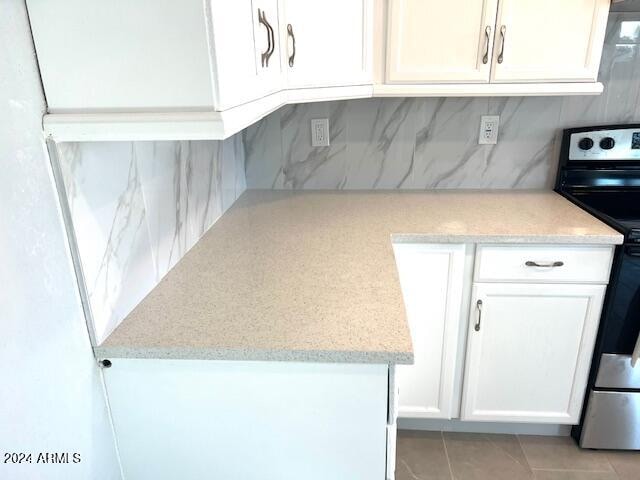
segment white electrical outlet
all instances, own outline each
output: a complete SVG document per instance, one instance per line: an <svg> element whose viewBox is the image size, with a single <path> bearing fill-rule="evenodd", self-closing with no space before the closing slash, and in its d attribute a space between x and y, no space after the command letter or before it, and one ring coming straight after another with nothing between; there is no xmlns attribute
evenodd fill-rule
<svg viewBox="0 0 640 480"><path fill-rule="evenodd" d="M487 115L481 117L481 121L480 128L478 144L497 144L499 125L499 116L495 115Z"/></svg>
<svg viewBox="0 0 640 480"><path fill-rule="evenodd" d="M311 142L314 147L330 146L329 129L329 121L328 117L323 119L311 119Z"/></svg>

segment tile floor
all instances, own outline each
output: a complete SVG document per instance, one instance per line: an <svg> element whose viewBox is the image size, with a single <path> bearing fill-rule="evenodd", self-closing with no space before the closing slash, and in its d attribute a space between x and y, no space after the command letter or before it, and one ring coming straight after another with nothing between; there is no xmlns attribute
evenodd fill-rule
<svg viewBox="0 0 640 480"><path fill-rule="evenodd" d="M514 480L523 479L546 480L640 480L640 453L580 450L569 437L557 437L439 432L405 431L398 431L396 480Z"/></svg>

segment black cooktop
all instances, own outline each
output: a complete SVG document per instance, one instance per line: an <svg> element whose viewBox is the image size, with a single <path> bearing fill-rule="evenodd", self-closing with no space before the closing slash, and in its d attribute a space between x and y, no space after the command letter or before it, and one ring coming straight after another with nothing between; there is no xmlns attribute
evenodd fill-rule
<svg viewBox="0 0 640 480"><path fill-rule="evenodd" d="M589 212L625 235L627 241L640 244L640 124L569 129L564 131L556 186L556 190Z"/></svg>
<svg viewBox="0 0 640 480"><path fill-rule="evenodd" d="M630 191L563 191L562 194L592 214L620 232L625 235L625 242L639 243L640 239L640 191L628 192Z"/></svg>
<svg viewBox="0 0 640 480"><path fill-rule="evenodd" d="M570 195L583 204L591 210L596 210L609 217L613 220L627 225L640 227L640 191L610 191L605 191L571 192Z"/></svg>

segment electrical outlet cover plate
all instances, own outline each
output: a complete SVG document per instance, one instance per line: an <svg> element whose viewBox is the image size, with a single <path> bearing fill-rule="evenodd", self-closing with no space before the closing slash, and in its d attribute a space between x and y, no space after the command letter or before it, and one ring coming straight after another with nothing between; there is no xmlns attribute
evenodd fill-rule
<svg viewBox="0 0 640 480"><path fill-rule="evenodd" d="M499 125L499 116L495 115L486 115L481 117L481 119L478 144L497 144L498 133Z"/></svg>
<svg viewBox="0 0 640 480"><path fill-rule="evenodd" d="M328 117L323 119L311 119L311 142L313 147L330 146L329 129L329 121Z"/></svg>

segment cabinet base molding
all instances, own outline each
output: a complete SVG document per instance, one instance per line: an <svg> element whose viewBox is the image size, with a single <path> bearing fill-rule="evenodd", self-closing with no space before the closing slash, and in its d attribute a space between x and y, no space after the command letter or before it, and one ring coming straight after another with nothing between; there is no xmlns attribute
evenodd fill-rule
<svg viewBox="0 0 640 480"><path fill-rule="evenodd" d="M279 92L249 103L220 112L209 111L169 112L148 112L54 113L43 115L43 127L45 136L57 142L90 141L214 140L223 140L233 135L284 105L286 101L286 92Z"/></svg>
<svg viewBox="0 0 640 480"><path fill-rule="evenodd" d="M43 127L45 136L57 142L96 141L151 141L174 140L223 140L237 133L286 104L361 98L370 98L372 94L372 85L349 86L296 89L278 92L245 104L219 112L210 111L168 112L112 112L90 113L58 112L43 115Z"/></svg>
<svg viewBox="0 0 640 480"><path fill-rule="evenodd" d="M373 92L373 97L488 97L511 96L558 96L581 95L600 95L605 88L601 82L585 82L583 83L508 83L500 84L496 83L462 84L384 84L374 85Z"/></svg>
<svg viewBox="0 0 640 480"><path fill-rule="evenodd" d="M570 436L571 425L545 424L509 423L491 422L472 422L455 419L449 420L427 419L417 419L399 418L397 424L398 430L415 430L432 431L455 432L476 433L499 434L539 435L556 436Z"/></svg>
<svg viewBox="0 0 640 480"><path fill-rule="evenodd" d="M404 85L359 85L292 89L275 93L245 104L219 112L211 111L132 112L98 112L94 113L54 112L43 116L44 135L57 142L94 141L147 141L178 140L223 140L241 131L284 105L292 104L377 97L440 97L505 96L599 95L603 90L602 83L565 83L523 84Z"/></svg>

